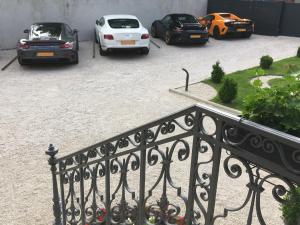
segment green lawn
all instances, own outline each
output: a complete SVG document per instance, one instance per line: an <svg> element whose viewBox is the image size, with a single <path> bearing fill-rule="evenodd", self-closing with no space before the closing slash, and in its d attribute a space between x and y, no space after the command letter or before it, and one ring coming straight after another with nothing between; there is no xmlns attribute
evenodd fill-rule
<svg viewBox="0 0 300 225"><path fill-rule="evenodd" d="M231 78L235 80L238 84L238 95L236 99L232 103L228 104L222 104L236 109L243 110L243 102L245 97L256 90L250 83L251 79L257 76L256 74L259 67L252 68L228 74L225 76ZM300 58L296 57L290 57L292 58L287 58L273 63L273 64L269 70L265 70L265 75L289 75L294 73L300 70ZM275 85L280 86L287 85L288 81L281 79L274 79L269 82L270 85ZM203 82L212 86L218 91L222 84L217 84L213 83L210 79L208 79L203 81ZM221 103L218 97L216 97L212 100L217 103Z"/></svg>

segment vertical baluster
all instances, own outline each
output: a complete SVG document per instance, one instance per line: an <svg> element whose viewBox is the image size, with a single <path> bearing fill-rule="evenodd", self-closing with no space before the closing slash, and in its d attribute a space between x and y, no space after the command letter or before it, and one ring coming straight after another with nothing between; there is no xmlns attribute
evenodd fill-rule
<svg viewBox="0 0 300 225"><path fill-rule="evenodd" d="M186 224L188 225L192 224L192 220L194 207L194 200L196 192L195 186L197 170L198 156L199 139L200 123L200 118L201 114L199 109L196 110L194 129L193 132L193 142L191 159L190 176L189 186L188 201L186 212Z"/></svg>
<svg viewBox="0 0 300 225"><path fill-rule="evenodd" d="M147 130L143 130L141 136L141 142L140 161L140 181L139 200L138 219L138 224L144 224L145 218L145 179L146 173L145 175L146 165L146 150Z"/></svg>
<svg viewBox="0 0 300 225"><path fill-rule="evenodd" d="M80 202L81 212L81 220L83 225L87 224L86 223L85 210L85 205L84 188L84 168L83 170L84 158L83 160L84 155L82 154L81 153L79 157L80 167L80 198L81 204Z"/></svg>
<svg viewBox="0 0 300 225"><path fill-rule="evenodd" d="M105 197L105 203L107 212L106 217L106 225L110 225L111 223L111 217L110 200L110 162L109 157L110 153L109 152L109 148L107 144L105 147Z"/></svg>
<svg viewBox="0 0 300 225"><path fill-rule="evenodd" d="M58 187L57 180L56 172L57 170L57 166L56 168L57 161L55 156L58 152L58 150L55 150L54 146L51 144L50 144L48 149L45 153L50 156L49 161L48 159L49 164L51 167L52 176L53 188L53 212L55 219L54 225L61 225L61 209L60 204Z"/></svg>
<svg viewBox="0 0 300 225"><path fill-rule="evenodd" d="M63 184L64 178L64 173L61 173L60 176L60 181L61 195L62 211L62 221L63 225L66 225L66 207L65 203L64 190L64 182ZM59 171L61 172L62 170L62 166L60 162L59 167Z"/></svg>
<svg viewBox="0 0 300 225"><path fill-rule="evenodd" d="M224 123L220 120L216 120L216 138L213 153L213 162L212 173L210 183L210 189L208 197L208 202L207 215L205 223L205 225L212 225L215 207L216 195L217 191L217 187L219 175L220 162L221 158L221 153L222 129L222 123Z"/></svg>

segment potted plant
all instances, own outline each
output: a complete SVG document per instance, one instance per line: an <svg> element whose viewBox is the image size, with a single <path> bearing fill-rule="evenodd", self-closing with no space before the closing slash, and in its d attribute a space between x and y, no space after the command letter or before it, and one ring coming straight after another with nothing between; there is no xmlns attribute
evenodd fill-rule
<svg viewBox="0 0 300 225"><path fill-rule="evenodd" d="M296 188L295 191L289 192L285 197L285 203L282 204L281 208L284 221L285 225L300 225L300 186Z"/></svg>

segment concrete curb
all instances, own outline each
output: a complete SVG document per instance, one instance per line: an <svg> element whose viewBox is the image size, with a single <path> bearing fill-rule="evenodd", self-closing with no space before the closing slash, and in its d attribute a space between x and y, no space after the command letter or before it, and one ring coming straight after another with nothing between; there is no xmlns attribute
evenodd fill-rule
<svg viewBox="0 0 300 225"><path fill-rule="evenodd" d="M207 105L215 107L222 110L226 111L235 115L241 115L242 113L241 111L233 109L229 107L224 106L220 104L214 103L215 102L205 100L194 96L187 92L183 92L176 89L181 88L183 87L179 87L177 88L169 89L169 92L183 96L197 101Z"/></svg>

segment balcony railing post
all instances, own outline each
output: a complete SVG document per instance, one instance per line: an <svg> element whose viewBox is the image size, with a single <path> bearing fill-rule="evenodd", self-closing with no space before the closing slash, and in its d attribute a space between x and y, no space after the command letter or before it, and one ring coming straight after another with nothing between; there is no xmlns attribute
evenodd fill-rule
<svg viewBox="0 0 300 225"><path fill-rule="evenodd" d="M50 144L48 149L45 153L50 156L48 162L51 167L52 176L53 190L53 213L55 218L54 225L60 225L62 224L61 217L61 209L59 197L58 185L57 181L57 177L56 173L57 169L56 164L57 166L57 161L55 156L58 152L58 150L55 150L54 146L51 144Z"/></svg>
<svg viewBox="0 0 300 225"><path fill-rule="evenodd" d="M145 224L145 181L146 160L146 152L147 134L147 130L143 130L141 136L141 144L140 163L141 161L140 168L140 182L139 201L138 222L138 224Z"/></svg>
<svg viewBox="0 0 300 225"><path fill-rule="evenodd" d="M111 224L111 220L110 197L110 162L109 157L110 153L108 145L105 145L105 198L106 212L106 225L110 225Z"/></svg>
<svg viewBox="0 0 300 225"><path fill-rule="evenodd" d="M186 223L187 225L191 225L192 223L193 212L195 195L196 193L195 185L196 179L197 169L198 155L199 137L198 137L200 129L200 111L197 109L195 117L195 121L193 135L193 142L191 159L190 176L189 186L188 201L186 213Z"/></svg>
<svg viewBox="0 0 300 225"><path fill-rule="evenodd" d="M214 147L213 156L213 161L212 172L210 180L210 190L208 196L208 201L207 214L205 222L205 225L212 225L213 221L215 206L217 189L219 174L220 165L221 157L221 153L222 147L221 149L222 133L222 123L224 123L220 120L216 120L216 142Z"/></svg>

